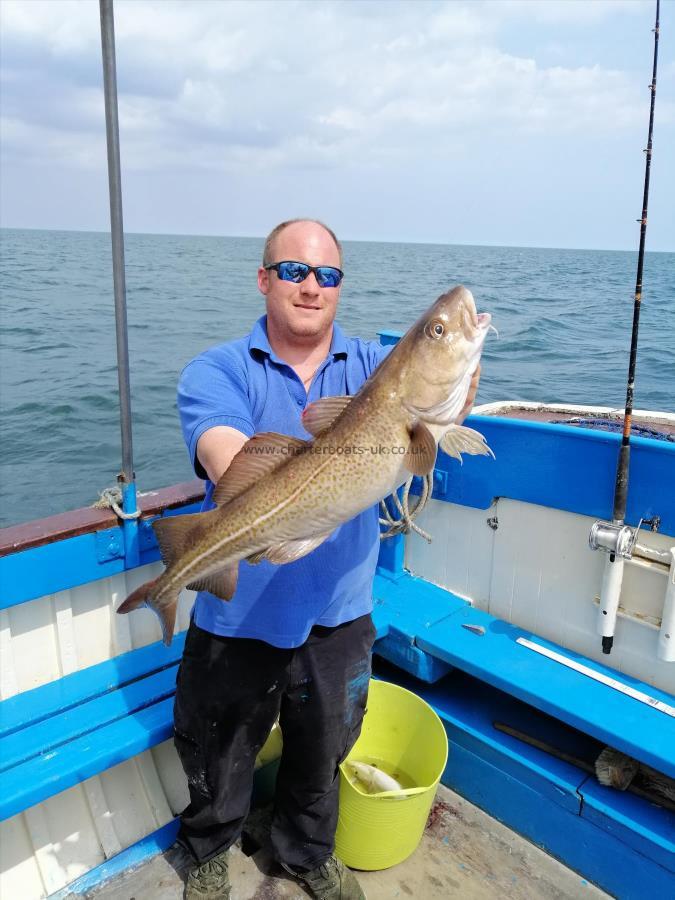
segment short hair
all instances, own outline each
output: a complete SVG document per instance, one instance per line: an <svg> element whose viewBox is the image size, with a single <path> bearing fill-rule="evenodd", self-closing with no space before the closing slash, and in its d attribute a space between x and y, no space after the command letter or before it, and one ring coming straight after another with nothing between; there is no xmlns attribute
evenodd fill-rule
<svg viewBox="0 0 675 900"><path fill-rule="evenodd" d="M278 225L270 232L265 241L262 262L263 267L272 264L274 261L271 254L273 242L279 234L289 226L301 222L307 222L316 224L322 227L330 236L338 249L340 264L342 267L343 259L342 247L334 232L324 223L316 219L296 218L282 222Z"/></svg>

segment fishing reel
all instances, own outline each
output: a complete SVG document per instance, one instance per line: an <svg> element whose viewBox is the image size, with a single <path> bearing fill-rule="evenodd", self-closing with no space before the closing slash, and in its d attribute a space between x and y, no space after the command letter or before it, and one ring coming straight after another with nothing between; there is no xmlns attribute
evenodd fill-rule
<svg viewBox="0 0 675 900"><path fill-rule="evenodd" d="M591 550L601 550L624 559L631 559L643 520L641 519L636 529L627 525L597 520L591 527L589 535L589 546Z"/></svg>

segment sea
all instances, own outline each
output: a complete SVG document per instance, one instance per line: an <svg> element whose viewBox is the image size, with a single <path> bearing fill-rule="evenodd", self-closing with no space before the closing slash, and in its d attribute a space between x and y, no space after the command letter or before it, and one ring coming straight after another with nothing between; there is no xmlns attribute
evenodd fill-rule
<svg viewBox="0 0 675 900"><path fill-rule="evenodd" d="M460 282L472 289L479 311L490 311L499 334L487 337L477 404L506 399L623 406L625 401L637 252L346 241L344 246L344 278L338 320L348 334L375 340L379 329L404 331L439 294ZM1 229L0 235L1 279L0 409L2 426L0 527L92 504L102 489L115 484L121 457L110 236L106 233ZM176 384L183 366L204 348L245 335L265 308L255 282L263 238L127 234L125 242L134 460L139 491L151 490L194 478L180 432L175 399ZM646 253L634 407L675 412L675 253Z"/></svg>

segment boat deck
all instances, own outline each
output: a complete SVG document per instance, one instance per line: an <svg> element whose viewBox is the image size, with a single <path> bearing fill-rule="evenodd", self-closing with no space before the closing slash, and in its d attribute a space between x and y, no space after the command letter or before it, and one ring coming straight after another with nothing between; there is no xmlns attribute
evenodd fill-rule
<svg viewBox="0 0 675 900"><path fill-rule="evenodd" d="M582 897L596 900L610 896L446 787L441 786L437 794L421 844L409 859L389 870L359 873L358 877L369 900L391 900L395 898L418 897L430 900L453 897L480 900L508 898L514 900L565 900ZM269 828L270 806L251 813L242 840L231 850L230 869L233 900L275 900L282 897L303 900L308 894L272 861L266 838ZM92 900L169 900L182 897L186 859L183 853L172 849L84 895Z"/></svg>

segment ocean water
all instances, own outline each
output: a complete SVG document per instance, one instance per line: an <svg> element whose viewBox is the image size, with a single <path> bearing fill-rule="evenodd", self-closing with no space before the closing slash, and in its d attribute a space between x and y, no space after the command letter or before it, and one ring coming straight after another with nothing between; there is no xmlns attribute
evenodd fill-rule
<svg viewBox="0 0 675 900"><path fill-rule="evenodd" d="M473 291L479 310L491 312L500 337L487 337L478 402L514 399L624 406L637 253L496 247L346 242L345 277L338 319L348 334L374 339L379 328L405 330L431 301L449 287L462 282ZM8 525L91 504L104 487L113 485L121 463L110 242L108 234L4 229L0 231L1 279L0 409L2 429L0 525ZM127 286L135 468L140 491L154 489L193 477L178 425L174 390L182 367L205 347L245 334L264 309L255 281L263 240L252 238L163 236L130 234L126 236ZM675 411L675 254L646 254L635 407Z"/></svg>

